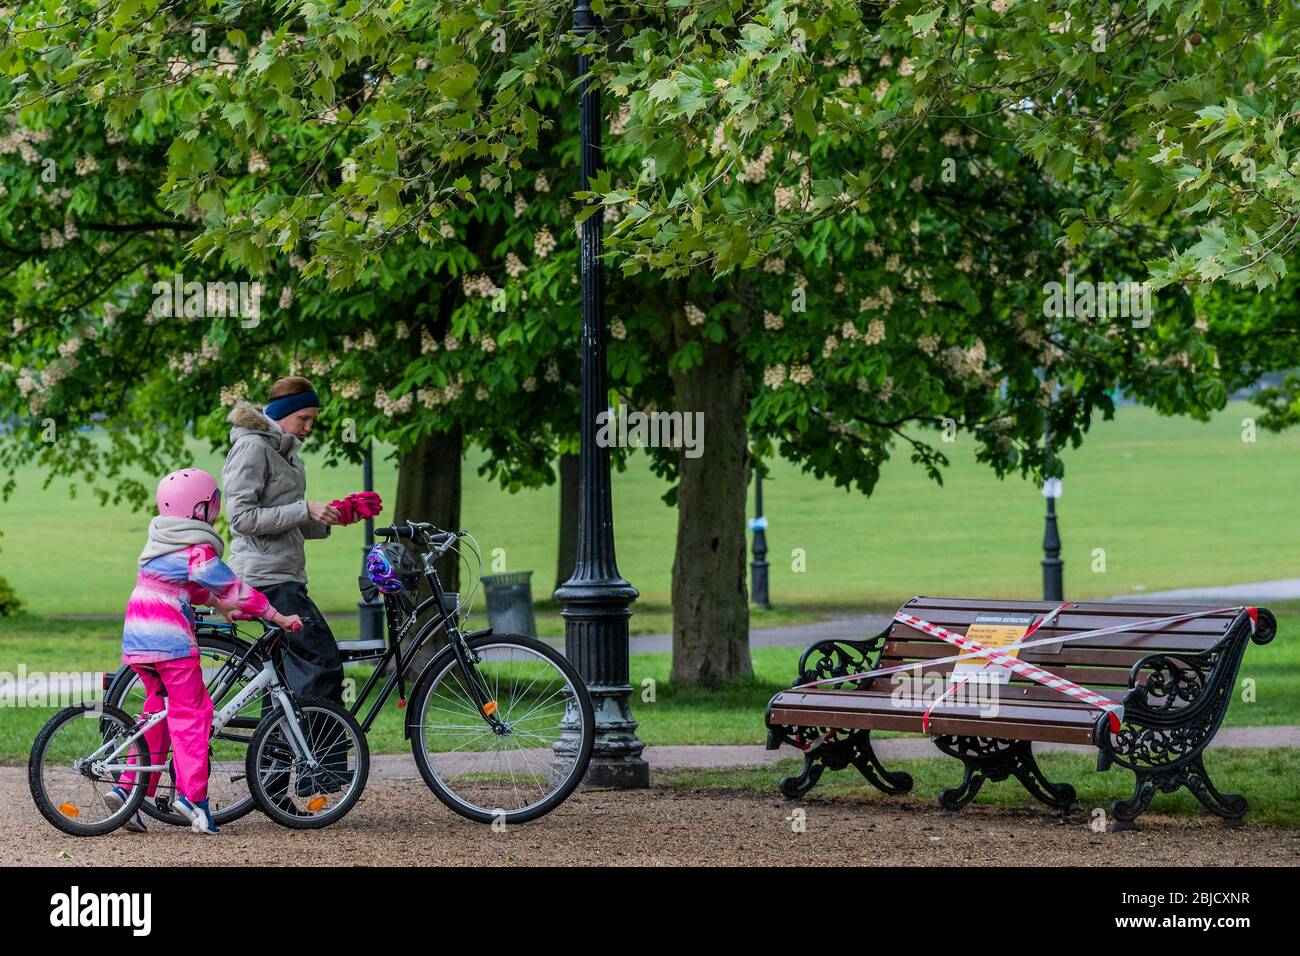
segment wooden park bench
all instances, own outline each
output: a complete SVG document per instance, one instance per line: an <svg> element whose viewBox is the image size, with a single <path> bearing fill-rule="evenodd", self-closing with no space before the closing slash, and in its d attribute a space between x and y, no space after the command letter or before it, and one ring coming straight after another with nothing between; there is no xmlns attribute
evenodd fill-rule
<svg viewBox="0 0 1300 956"><path fill-rule="evenodd" d="M1136 773L1134 796L1112 803L1110 829L1130 829L1158 791L1173 792L1185 785L1205 807L1231 825L1240 825L1249 805L1243 796L1219 792L1207 773L1201 755L1224 718L1247 642L1266 644L1276 634L1276 621L1266 609L1230 609L1167 624L1160 619L1214 610L1206 607L1086 602L1069 604L1052 620L1055 603L917 597L898 612L964 636L978 615L987 635L990 621L1046 621L1026 638L1003 636L1002 641L1038 641L1119 625L1121 632L1020 650L1018 659L1123 706L1122 718L1104 710L994 664L986 667L1009 674L1009 684L979 686L977 695L943 694L956 663L924 663L964 653L960 647L897 620L875 637L859 641L829 640L813 644L801 655L796 685L773 696L767 710L768 750L788 742L804 751L804 772L780 781L781 792L794 799L812 788L826 769L840 770L851 764L874 786L893 795L912 790L911 775L885 769L871 747L871 730L927 732L941 752L962 759L966 770L960 787L939 793L941 809L952 813L973 799L984 782L1016 777L1035 798L1064 813L1077 799L1072 786L1050 782L1036 763L1030 744L1035 741L1096 746L1099 772L1115 764ZM919 661L922 666L893 674L862 678L858 674Z"/></svg>

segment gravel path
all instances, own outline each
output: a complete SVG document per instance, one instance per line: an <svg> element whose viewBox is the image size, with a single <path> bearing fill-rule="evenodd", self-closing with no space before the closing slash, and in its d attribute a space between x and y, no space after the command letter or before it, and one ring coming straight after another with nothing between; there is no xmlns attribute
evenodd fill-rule
<svg viewBox="0 0 1300 956"><path fill-rule="evenodd" d="M154 823L146 836L119 831L103 838L77 839L58 833L39 816L28 795L24 768L3 767L0 772L0 865L107 866L158 864L205 865L523 865L816 865L830 859L839 864L867 865L962 864L1091 864L1293 866L1300 862L1300 831L1250 825L1239 830L1224 829L1214 820L1143 816L1143 830L1116 834L1091 832L1083 810L1061 820L1045 812L975 806L948 818L905 798L808 798L795 805L770 795L731 791L689 792L658 785L645 792L581 792L544 819L498 832L454 817L416 780L374 778L352 814L328 830L299 832L282 829L257 813L225 828L220 836L205 838ZM794 810L804 810L805 832L793 832Z"/></svg>

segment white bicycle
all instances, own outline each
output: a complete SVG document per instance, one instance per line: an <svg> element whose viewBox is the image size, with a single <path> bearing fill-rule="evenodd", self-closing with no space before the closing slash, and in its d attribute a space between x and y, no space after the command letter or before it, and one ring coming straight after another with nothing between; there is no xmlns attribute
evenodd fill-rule
<svg viewBox="0 0 1300 956"><path fill-rule="evenodd" d="M260 699L262 711L274 707L259 720L248 743L243 778L232 774L231 784L246 787L256 805L280 824L297 829L325 827L344 816L360 797L368 776L368 749L364 733L355 718L340 705L324 699L296 699L277 670L273 650L283 631L269 625L261 637L248 646L233 673L246 673L244 664L261 660L261 669L213 714L212 742L220 742L223 729ZM29 761L29 787L39 811L54 827L77 837L110 833L135 815L163 775L172 772L168 761L153 762L144 734L166 718L167 710L133 717L114 705L94 702L67 707L51 717L37 736ZM114 788L127 793L124 801L106 799Z"/></svg>

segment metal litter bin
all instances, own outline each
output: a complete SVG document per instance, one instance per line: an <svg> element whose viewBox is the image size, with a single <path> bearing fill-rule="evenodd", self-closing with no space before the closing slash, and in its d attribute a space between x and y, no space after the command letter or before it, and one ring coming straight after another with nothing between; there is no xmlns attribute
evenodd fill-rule
<svg viewBox="0 0 1300 956"><path fill-rule="evenodd" d="M536 628L530 582L532 570L488 575L482 575L482 580L489 624L497 634L518 634L536 637Z"/></svg>

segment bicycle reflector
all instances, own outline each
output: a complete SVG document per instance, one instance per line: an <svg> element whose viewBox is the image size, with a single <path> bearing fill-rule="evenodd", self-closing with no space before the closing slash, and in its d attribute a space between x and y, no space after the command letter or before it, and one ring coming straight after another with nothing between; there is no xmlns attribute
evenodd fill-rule
<svg viewBox="0 0 1300 956"><path fill-rule="evenodd" d="M383 593L393 593L403 590L413 571L413 563L401 545L393 542L384 542L375 545L367 555L365 566L367 575L372 583Z"/></svg>

